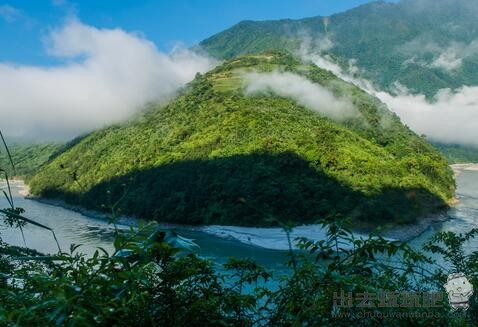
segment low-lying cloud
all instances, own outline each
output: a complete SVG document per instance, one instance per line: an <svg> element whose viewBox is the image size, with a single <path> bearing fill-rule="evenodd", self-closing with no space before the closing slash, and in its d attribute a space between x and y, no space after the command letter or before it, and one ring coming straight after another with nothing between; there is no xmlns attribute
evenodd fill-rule
<svg viewBox="0 0 478 327"><path fill-rule="evenodd" d="M430 139L446 143L457 143L478 146L478 87L465 86L457 90L443 89L438 92L432 101L427 100L425 96L420 94L413 94L405 87L397 85L394 95L387 92L379 90L370 82L360 77L360 69L353 60L349 61L349 69L343 69L333 62L332 58L306 47L301 49L300 55L303 59L312 62L323 69L327 69L343 79L360 87L370 94L378 98L400 117L402 121L418 134L424 134ZM456 69L461 62L454 63L453 60L460 60L450 55L443 55L442 65L450 69ZM472 55L475 50L475 44L470 44L463 55Z"/></svg>
<svg viewBox="0 0 478 327"><path fill-rule="evenodd" d="M184 49L176 49L170 54L160 52L153 44L143 37L120 29L100 29L72 20L60 28L51 31L46 41L48 53L63 61L61 65L52 67L30 66L0 63L0 127L7 135L17 138L65 139L113 123L129 118L140 110L142 106L151 101L165 100L186 83L193 79L197 72L205 72L213 66L213 60Z"/></svg>
<svg viewBox="0 0 478 327"><path fill-rule="evenodd" d="M348 99L338 99L332 92L321 86L311 82L307 79L299 75L288 72L284 72L274 71L276 72L264 73L253 72L245 75L245 80L247 84L246 93L252 95L257 94L272 93L284 97L288 97L293 99L298 103L304 106L335 120L341 120L359 115L358 111Z"/></svg>
<svg viewBox="0 0 478 327"><path fill-rule="evenodd" d="M456 143L472 145L478 145L478 87L464 87L453 92L449 89L444 89L437 93L433 102L429 102L423 95L414 95L407 92L403 92L397 96L393 96L385 92L379 92L375 95L388 105L390 109L396 112L407 125L416 132L427 135L431 139L447 143Z"/></svg>
<svg viewBox="0 0 478 327"><path fill-rule="evenodd" d="M345 81L354 84L370 94L374 94L377 93L376 88L371 82L361 77L362 70L358 67L355 59L349 59L347 68L343 68L336 63L328 54L323 52L321 44L325 42L330 50L333 46L329 38L327 37L316 42L319 46L319 51L314 47L310 47L311 43L307 40L302 43L300 49L297 54L303 61L312 63L321 68L329 71Z"/></svg>
<svg viewBox="0 0 478 327"><path fill-rule="evenodd" d="M407 65L412 64L419 65L424 67L441 69L447 72L452 73L461 68L465 60L478 55L478 39L468 43L458 42L452 42L446 46L441 46L433 41L432 37L426 35L422 35L400 46L396 49L397 55L404 55L410 57L402 64ZM430 57L432 59L424 59Z"/></svg>
<svg viewBox="0 0 478 327"><path fill-rule="evenodd" d="M447 71L452 71L457 69L461 67L465 59L478 55L478 40L475 40L469 44L454 42L448 46L448 47L441 51L431 64L432 67L441 68Z"/></svg>

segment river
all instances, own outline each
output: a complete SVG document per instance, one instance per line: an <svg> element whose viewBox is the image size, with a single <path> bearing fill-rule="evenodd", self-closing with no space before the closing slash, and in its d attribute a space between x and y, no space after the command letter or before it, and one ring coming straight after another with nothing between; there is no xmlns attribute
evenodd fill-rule
<svg viewBox="0 0 478 327"><path fill-rule="evenodd" d="M279 229L265 229L210 226L194 230L181 228L176 229L180 235L194 240L200 247L200 255L211 259L217 263L223 263L230 257L248 257L269 268L279 272L287 269L284 264L287 259L287 240L285 234ZM21 194L22 186L21 182L12 182L12 188L15 205L25 209L25 216L37 221L54 229L61 247L63 251L68 251L70 244L82 244L80 250L87 254L93 253L97 247L102 247L109 251L113 248L112 243L114 232L113 226L102 220L91 218L76 212L59 207L24 198ZM448 211L448 220L434 223L423 233L409 242L413 247L418 248L436 231L444 231L465 232L478 226L478 170L461 170L457 178L457 196L459 203ZM26 246L45 253L54 253L58 250L51 233L32 225L26 225L24 229ZM0 237L9 244L24 246L21 230L0 225ZM304 236L316 239L322 237L323 233L318 226L303 226L294 230L293 237ZM0 208L9 207L6 199L0 199ZM478 248L478 240L474 240L470 245L470 250ZM5 188L4 182L0 187ZM128 228L126 225L119 228Z"/></svg>

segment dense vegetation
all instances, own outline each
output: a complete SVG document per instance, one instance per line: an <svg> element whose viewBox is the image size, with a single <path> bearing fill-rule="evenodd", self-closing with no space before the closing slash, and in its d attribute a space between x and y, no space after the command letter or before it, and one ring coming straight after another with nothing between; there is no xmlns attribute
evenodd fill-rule
<svg viewBox="0 0 478 327"><path fill-rule="evenodd" d="M435 142L432 144L444 155L448 162L452 164L459 163L478 163L478 147L474 146L469 146L457 144L447 144Z"/></svg>
<svg viewBox="0 0 478 327"><path fill-rule="evenodd" d="M109 210L113 207L121 213L170 222L195 224L274 225L281 223L315 223L319 217L345 215L368 222L404 222L412 220L419 215L443 209L454 194L454 180L445 160L434 148L407 128L381 103L358 88L342 81L329 72L310 64L305 64L284 53L270 53L265 55L241 57L225 63L203 76L199 75L178 97L165 106L153 105L137 119L92 133L72 143L41 169L30 181L31 191L38 196L60 198L69 202L100 210ZM360 116L336 122L298 104L294 100L269 93L252 96L245 95L242 74L251 70L264 72L281 70L295 73L329 90L339 98L347 98L360 112Z"/></svg>
<svg viewBox="0 0 478 327"><path fill-rule="evenodd" d="M428 257L413 250L405 244L386 240L373 234L364 239L356 239L347 227L349 220L332 218L320 220L328 228L327 238L315 243L305 239L295 240L303 251L299 252L289 251L290 274L283 276L276 276L250 260L233 258L223 265L223 273L217 272L215 264L196 255L197 246L191 241L151 223L126 232L115 228L114 252L110 253L100 248L90 258L79 252L81 245L72 245L67 253L59 247L58 253L50 255L40 254L33 250L9 246L0 240L0 326L266 326L316 325L331 326L357 324L391 326L430 325L470 326L475 324L478 308L475 301L471 301L467 312L452 313L441 289L449 272L459 271L471 276L471 284L477 285L476 275L478 253L465 251L469 242L478 234L478 230L472 230L466 234L438 233L423 249L441 256L449 263L449 267L441 267ZM22 208L15 207L10 188L6 187L4 194L10 207L0 210L0 215L4 224L22 229L26 224L52 231L52 242L56 239L54 230L26 217ZM270 290L264 282L275 277L279 282L278 288ZM429 301L431 293L442 296L433 296L433 302Z"/></svg>
<svg viewBox="0 0 478 327"><path fill-rule="evenodd" d="M13 145L9 148L12 158L15 164L15 169L11 168L7 168L9 175L18 177L27 178L35 172L45 163L50 159L52 155L61 148L61 144L57 143L47 143L33 144L19 143ZM0 154L0 167L11 167L7 152L3 150Z"/></svg>
<svg viewBox="0 0 478 327"><path fill-rule="evenodd" d="M229 59L239 54L258 53L266 50L281 49L298 50L307 38L312 41L311 46L314 51L323 50L323 54L329 54L345 67L350 59L356 60L355 64L360 68L362 76L370 80L383 89L392 91L396 81L412 90L431 97L441 88L456 88L466 85L478 85L478 75L475 73L478 67L478 52L472 42L478 39L478 29L476 29L476 16L478 12L478 6L475 1L463 0L403 0L397 3L390 3L382 1L370 3L348 11L325 18L321 16L296 20L287 19L274 21L244 21L201 42L200 46L210 54L219 58ZM448 61L452 62L457 59L462 59L462 65L455 67L444 67L434 65L441 54L448 54ZM327 49L325 37L332 41L332 47ZM323 43L320 47L314 48L317 43Z"/></svg>
<svg viewBox="0 0 478 327"><path fill-rule="evenodd" d="M477 285L478 253L464 250L478 232L474 229L464 235L457 235L451 232L436 234L423 249L443 257L450 265L443 268L427 256L413 250L405 244L394 242L372 235L364 239L355 239L346 226L345 220L322 220L328 231L327 238L316 243L304 239L296 240L303 252L289 251L290 274L283 276L277 276L247 259L230 259L219 273L213 263L195 255L195 244L169 231L163 230L153 223L128 232L117 231L112 254L100 248L91 258L81 254L79 245L72 245L69 252L61 251L52 255L43 255L31 250L12 247L0 241L0 326L348 326L352 325L369 326L474 326L477 322L478 304L473 299L467 311L452 312L442 289L448 273L459 271L468 275L476 290ZM18 213L22 209L13 207L1 211L4 222L11 225L23 225L28 219ZM268 289L264 281L275 277L279 282L278 289Z"/></svg>

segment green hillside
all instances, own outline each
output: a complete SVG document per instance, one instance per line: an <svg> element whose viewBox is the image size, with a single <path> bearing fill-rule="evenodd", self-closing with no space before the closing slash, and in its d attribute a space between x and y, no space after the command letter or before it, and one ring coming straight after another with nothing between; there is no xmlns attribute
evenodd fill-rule
<svg viewBox="0 0 478 327"><path fill-rule="evenodd" d="M7 153L3 148L0 152L0 168L4 169L8 172L9 176L13 176L25 178L31 175L39 169L44 163L48 161L55 152L61 149L61 144L59 143L22 144L18 143L13 145L9 148L13 161L15 164L15 171L12 167Z"/></svg>
<svg viewBox="0 0 478 327"><path fill-rule="evenodd" d="M168 105L153 105L135 120L100 130L74 142L30 180L31 191L38 196L59 198L91 208L109 211L112 207L120 213L162 221L193 224L227 224L257 226L272 226L279 222L310 223L329 215L345 215L367 222L399 222L410 221L419 215L443 209L454 194L454 179L445 159L424 140L405 127L384 105L358 88L342 81L329 72L309 64L304 64L284 53L269 53L260 55L240 57L224 63L205 75L199 75ZM337 97L349 99L360 112L360 117L346 119L338 123L296 103L293 99L267 94L245 95L243 73L250 71L268 72L279 71L294 73L329 90Z"/></svg>
<svg viewBox="0 0 478 327"><path fill-rule="evenodd" d="M370 3L348 11L325 18L320 16L295 20L288 19L273 21L244 21L201 42L200 47L215 57L228 59L240 54L261 52L266 50L281 49L298 50L306 38L310 40L312 45L321 42L323 47L325 37L332 41L331 49L322 48L323 54L329 54L345 67L350 59L355 60L362 76L372 81L382 89L392 91L396 81L416 92L432 97L441 88L456 88L465 85L478 85L478 42L478 31L476 23L476 17L478 13L478 2L466 0L403 0L398 3L390 3L382 1ZM447 67L441 59L452 63L461 59L461 65Z"/></svg>
<svg viewBox="0 0 478 327"><path fill-rule="evenodd" d="M455 144L446 144L437 142L433 142L433 146L437 148L451 164L460 163L478 163L478 147L474 146Z"/></svg>

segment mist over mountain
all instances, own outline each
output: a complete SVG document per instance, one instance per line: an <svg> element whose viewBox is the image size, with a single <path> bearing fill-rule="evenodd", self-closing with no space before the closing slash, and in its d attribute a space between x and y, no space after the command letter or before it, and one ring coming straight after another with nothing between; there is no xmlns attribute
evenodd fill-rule
<svg viewBox="0 0 478 327"><path fill-rule="evenodd" d="M411 221L418 216L445 208L455 188L452 175L444 158L423 139L401 124L400 120L379 101L357 87L345 82L329 72L282 53L266 53L260 55L240 57L226 62L204 75L198 75L179 96L165 105L155 104L135 120L96 131L73 143L40 169L30 182L31 192L42 197L58 198L98 210L107 210L119 198L123 199L116 209L125 214L168 222L194 224L227 224L251 226L270 226L288 222L296 224L316 222L317 217L341 214L366 222L383 222Z"/></svg>
<svg viewBox="0 0 478 327"><path fill-rule="evenodd" d="M177 48L170 53L160 52L153 43L136 33L127 32L121 29L102 29L87 25L76 19L69 19L61 26L50 30L45 37L45 50L51 57L59 59L59 63L51 67L5 63L0 63L0 119L3 123L1 128L10 140L65 140L96 129L132 118L136 114L150 101L166 101L181 87L194 78L196 72L205 72L215 65L213 61L186 49Z"/></svg>
<svg viewBox="0 0 478 327"><path fill-rule="evenodd" d="M478 6L476 1L422 0L406 0L396 3L374 2L328 17L320 16L296 20L258 21L244 21L201 42L200 47L208 53L219 58L229 58L242 53L253 53L273 49L286 49L303 57L304 54L316 64L354 82L383 101L400 116L403 121L418 133L427 135L434 141L478 146L478 130L475 123L478 119L478 74L478 26L476 22Z"/></svg>
<svg viewBox="0 0 478 327"><path fill-rule="evenodd" d="M231 58L238 54L255 52L280 48L297 49L306 37L321 43L327 37L331 42L331 46L326 52L337 57L338 61L346 65L346 60L353 59L362 72L362 76L371 80L383 89L392 90L393 85L398 82L415 92L433 96L438 90L478 84L478 76L474 73L478 64L478 28L476 21L478 6L475 1L425 0L407 0L397 3L373 2L345 12L326 17L320 16L296 20L260 21L244 21L201 42L200 46L211 54L220 58Z"/></svg>
<svg viewBox="0 0 478 327"><path fill-rule="evenodd" d="M0 56L0 326L206 326L478 326L478 301L471 296L478 287L478 34L478 0L396 0L373 2L369 0L111 1L50 0L0 4L0 44L7 43ZM334 16L260 22L244 21L188 49L179 46L162 52L163 39L192 41L245 17L301 17L310 11L337 12L359 3L369 3ZM43 57L38 42L42 37L47 56Z"/></svg>
<svg viewBox="0 0 478 327"><path fill-rule="evenodd" d="M265 21L261 22L245 21L200 43L200 48L219 59L230 58L242 53L257 53L271 49L287 49L303 58L314 54L314 63L337 74L368 82L358 85L378 97L400 116L405 123L418 133L440 142L478 145L478 130L474 123L478 118L478 74L478 31L475 20L478 9L475 1L450 1L408 0L397 3L375 2L328 17L316 17L293 20ZM135 116L147 102L166 101L198 72L205 72L216 64L210 57L182 49L167 53L160 52L154 44L139 34L118 29L102 29L87 25L76 19L69 19L62 25L49 30L45 37L45 51L61 63L51 67L0 63L0 95L3 100L0 106L0 119L10 122L2 127L9 140L64 140Z"/></svg>

